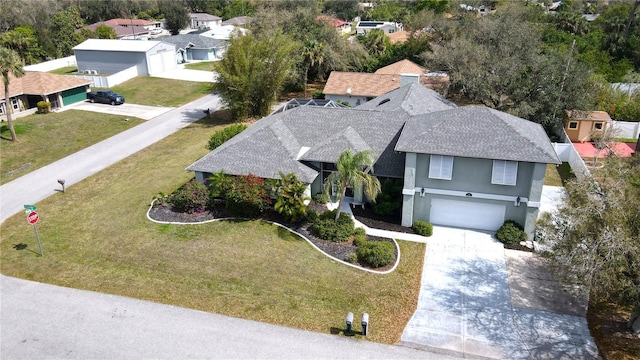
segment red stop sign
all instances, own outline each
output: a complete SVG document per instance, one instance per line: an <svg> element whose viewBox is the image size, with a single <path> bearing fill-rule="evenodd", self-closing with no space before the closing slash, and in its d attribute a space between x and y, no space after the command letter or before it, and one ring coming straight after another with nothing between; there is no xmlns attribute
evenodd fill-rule
<svg viewBox="0 0 640 360"><path fill-rule="evenodd" d="M38 222L39 218L39 214L37 212L33 211L27 215L27 219L28 223L34 225Z"/></svg>

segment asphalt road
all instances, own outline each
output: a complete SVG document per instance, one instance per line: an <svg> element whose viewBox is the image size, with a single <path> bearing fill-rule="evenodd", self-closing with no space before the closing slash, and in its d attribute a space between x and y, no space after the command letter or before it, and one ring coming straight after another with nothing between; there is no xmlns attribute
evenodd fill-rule
<svg viewBox="0 0 640 360"><path fill-rule="evenodd" d="M144 301L123 297L61 287L12 278L0 275L1 302L0 309L0 359L184 359L205 358L228 359L454 359L456 358L405 347L387 345L335 335L317 333ZM371 319L371 331L375 331L375 319Z"/></svg>
<svg viewBox="0 0 640 360"><path fill-rule="evenodd" d="M196 121L204 116L203 109L217 109L220 105L220 98L216 95L207 95L181 107L164 113L146 122L62 159L5 184L0 187L0 223L4 222L9 217L24 210L23 205L28 204L33 204L53 194L62 187L57 183L57 179L64 179L66 188L135 153Z"/></svg>

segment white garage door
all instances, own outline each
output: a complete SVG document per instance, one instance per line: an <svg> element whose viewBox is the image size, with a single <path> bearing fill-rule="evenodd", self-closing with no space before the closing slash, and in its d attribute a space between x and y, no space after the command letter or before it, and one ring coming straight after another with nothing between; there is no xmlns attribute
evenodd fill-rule
<svg viewBox="0 0 640 360"><path fill-rule="evenodd" d="M502 225L505 219L506 205L471 202L443 199L432 199L431 203L430 222L436 225L459 227L495 231Z"/></svg>

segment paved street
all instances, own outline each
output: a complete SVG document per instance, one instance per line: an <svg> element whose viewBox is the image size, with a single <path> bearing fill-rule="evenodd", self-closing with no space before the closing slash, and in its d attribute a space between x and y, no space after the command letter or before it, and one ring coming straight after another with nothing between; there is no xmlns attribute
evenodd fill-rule
<svg viewBox="0 0 640 360"><path fill-rule="evenodd" d="M133 154L146 147L183 128L204 116L203 109L217 109L221 103L218 95L207 95L179 108L164 113L146 122L37 170L23 176L0 187L0 224L9 217L24 210L22 205L33 204L55 193L60 187L56 180L64 178L68 187Z"/></svg>
<svg viewBox="0 0 640 360"><path fill-rule="evenodd" d="M306 331L133 299L21 280L0 275L1 302L0 315L0 359L186 359L203 358L226 359L429 359L448 360L452 357L410 348L386 345L340 336ZM375 319L371 319L373 328L375 332Z"/></svg>

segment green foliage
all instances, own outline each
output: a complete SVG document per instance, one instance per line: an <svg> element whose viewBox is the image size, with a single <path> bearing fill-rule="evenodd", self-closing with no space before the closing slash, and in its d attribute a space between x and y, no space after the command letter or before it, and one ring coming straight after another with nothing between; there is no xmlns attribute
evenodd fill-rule
<svg viewBox="0 0 640 360"><path fill-rule="evenodd" d="M354 233L354 222L348 214L343 213L339 213L339 218L335 220L337 210L326 211L318 217L318 219L312 224L312 233L322 239L333 242L347 242Z"/></svg>
<svg viewBox="0 0 640 360"><path fill-rule="evenodd" d="M238 176L226 175L221 172L210 177L211 194L214 196L219 196L224 199L226 208L235 214L242 217L255 217L269 208L272 202L270 195L270 188L264 180L252 174L245 176Z"/></svg>
<svg viewBox="0 0 640 360"><path fill-rule="evenodd" d="M37 113L41 114L45 114L49 113L51 107L51 103L47 101L40 101L38 102L37 103L37 109L38 107Z"/></svg>
<svg viewBox="0 0 640 360"><path fill-rule="evenodd" d="M353 242L355 246L359 247L364 246L367 242L367 236L365 230L362 228L356 228L353 234L354 238Z"/></svg>
<svg viewBox="0 0 640 360"><path fill-rule="evenodd" d="M34 61L37 54L37 41L33 27L26 25L22 25L6 33L0 34L0 43L6 47L15 50L19 55L22 60L22 64L31 63Z"/></svg>
<svg viewBox="0 0 640 360"><path fill-rule="evenodd" d="M277 190L277 197L274 209L284 217L287 222L295 222L306 218L307 212L307 207L304 202L309 199L303 195L307 186L297 178L296 174L286 174L280 173L281 179L279 188Z"/></svg>
<svg viewBox="0 0 640 360"><path fill-rule="evenodd" d="M356 251L358 260L375 268L385 266L391 264L394 260L395 255L394 246L391 242L383 241L369 241L363 246L358 247Z"/></svg>
<svg viewBox="0 0 640 360"><path fill-rule="evenodd" d="M209 200L209 194L206 186L200 182L194 179L191 180L175 191L168 197L167 202L174 208L179 211L189 213L198 213L206 210Z"/></svg>
<svg viewBox="0 0 640 360"><path fill-rule="evenodd" d="M312 94L312 98L315 99L324 99L324 95L322 90L315 90Z"/></svg>
<svg viewBox="0 0 640 360"><path fill-rule="evenodd" d="M319 204L325 204L329 202L330 201L330 197L327 193L321 192L323 193L317 193L317 194L313 196L313 201Z"/></svg>
<svg viewBox="0 0 640 360"><path fill-rule="evenodd" d="M371 204L373 212L378 215L399 215L399 211L402 206L402 189L403 185L401 179L387 178L381 181L381 191L376 198L375 202Z"/></svg>
<svg viewBox="0 0 640 360"><path fill-rule="evenodd" d="M223 129L216 131L211 137L206 147L208 150L212 151L247 128L246 124L233 124L228 126Z"/></svg>
<svg viewBox="0 0 640 360"><path fill-rule="evenodd" d="M562 276L585 285L592 299L599 301L609 301L622 306L635 306L640 309L640 234L640 165L637 158L607 159L604 167L598 170L598 180L591 177L576 178L565 186L567 195L557 211L552 213L539 221L537 231L538 240L551 249L550 254L559 269L556 273Z"/></svg>
<svg viewBox="0 0 640 360"><path fill-rule="evenodd" d="M250 116L259 117L268 115L275 100L275 96L281 88L294 65L294 57L295 44L286 36L279 33L263 38L255 37L252 33L242 36L233 36L223 59L217 63L218 81L214 86L219 92L223 102L231 111L234 120L242 120Z"/></svg>
<svg viewBox="0 0 640 360"><path fill-rule="evenodd" d="M429 222L421 220L416 220L418 221L415 221L412 228L417 234L428 237L433 235L433 225Z"/></svg>
<svg viewBox="0 0 640 360"><path fill-rule="evenodd" d="M352 264L356 264L358 262L358 258L356 253L350 253L345 257L345 261Z"/></svg>
<svg viewBox="0 0 640 360"><path fill-rule="evenodd" d="M375 200L381 189L380 181L374 176L364 170L368 168L372 169L374 161L372 152L367 150L353 154L350 150L345 150L340 155L336 163L336 171L332 172L325 180L324 185L324 192L330 195L333 185L336 186L339 199L339 203L336 215L336 222L340 213L340 207L344 198L347 187L350 187L356 193L363 191L367 198Z"/></svg>
<svg viewBox="0 0 640 360"><path fill-rule="evenodd" d="M505 244L517 244L523 241L527 241L527 236L523 229L521 225L516 222L512 220L506 220L496 233L496 238L500 241Z"/></svg>
<svg viewBox="0 0 640 360"><path fill-rule="evenodd" d="M323 3L323 13L331 15L339 19L349 21L355 18L358 14L358 0L325 0Z"/></svg>
<svg viewBox="0 0 640 360"><path fill-rule="evenodd" d="M64 10L60 11L53 16L50 21L50 34L51 38L55 39L55 54L56 58L68 56L74 54L72 48L84 40L79 35L76 31L84 26L83 21L80 15L78 8L74 6L70 6Z"/></svg>
<svg viewBox="0 0 640 360"><path fill-rule="evenodd" d="M163 14L166 20L166 24L167 28L173 36L179 34L179 31L185 27L186 27L189 21L189 15L186 8L179 1L169 0L158 0L158 6L159 12Z"/></svg>

